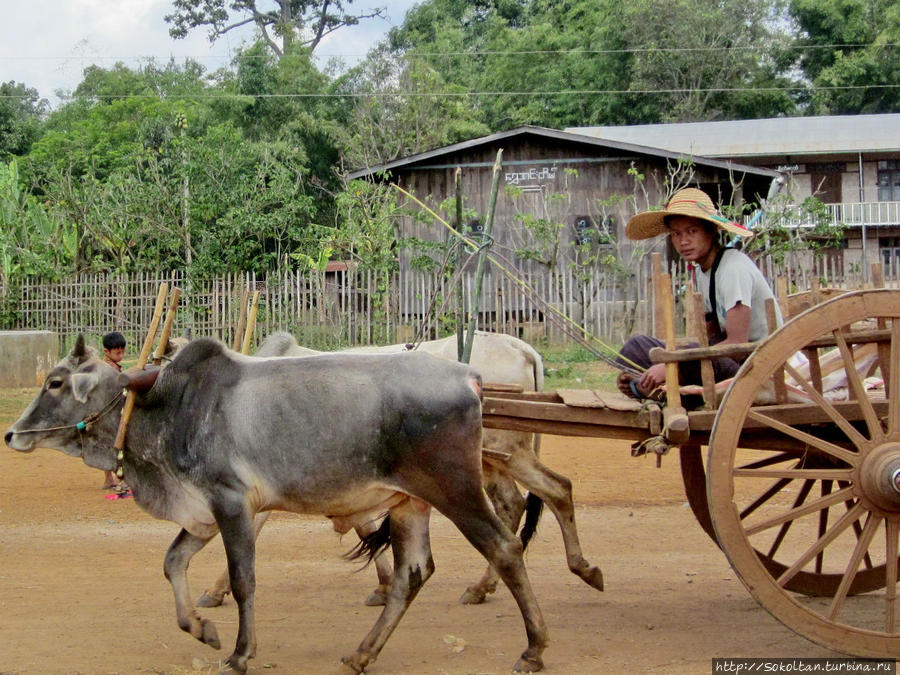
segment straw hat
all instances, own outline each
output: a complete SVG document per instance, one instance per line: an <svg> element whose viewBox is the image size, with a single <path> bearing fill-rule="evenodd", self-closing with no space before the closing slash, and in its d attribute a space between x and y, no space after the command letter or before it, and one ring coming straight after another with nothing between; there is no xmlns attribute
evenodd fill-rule
<svg viewBox="0 0 900 675"><path fill-rule="evenodd" d="M633 240L645 239L668 233L668 229L664 221L666 216L676 215L693 217L713 223L721 230L743 237L750 237L754 233L738 223L733 222L718 213L710 197L704 191L694 188L686 188L676 192L669 201L664 210L643 212L632 217L626 225L626 235Z"/></svg>

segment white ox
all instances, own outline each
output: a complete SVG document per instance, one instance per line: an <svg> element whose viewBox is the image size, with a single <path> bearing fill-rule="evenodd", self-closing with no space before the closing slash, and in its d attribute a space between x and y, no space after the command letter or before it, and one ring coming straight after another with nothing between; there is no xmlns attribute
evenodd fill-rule
<svg viewBox="0 0 900 675"><path fill-rule="evenodd" d="M576 528L571 481L538 462L540 435L516 431L483 429L483 481L485 489L500 519L514 533L524 512L528 513L522 533L523 544L527 545L539 518L542 501L549 505L561 527L569 570L598 590L603 590L602 569L591 565L583 556ZM521 387L524 392L543 390L543 365L541 355L526 342L509 335L477 331L474 339L470 365L480 373L486 386L497 385ZM289 333L274 333L267 338L255 355L262 357L318 355L324 353L300 346ZM460 601L464 604L478 604L496 590L499 578L495 570L489 565L482 578L466 590ZM390 588L392 566L385 555L374 558L380 586L365 600L367 605L383 605ZM454 337L420 343L415 349L450 361L457 361L457 341ZM198 607L219 606L230 589L227 569L198 600ZM384 346L370 346L344 350L359 353L402 353L410 350L406 343ZM257 534L268 517L268 511L256 516ZM516 486L517 481L529 491L528 500L524 499ZM361 537L375 530L377 525L371 524L369 528L356 530Z"/></svg>

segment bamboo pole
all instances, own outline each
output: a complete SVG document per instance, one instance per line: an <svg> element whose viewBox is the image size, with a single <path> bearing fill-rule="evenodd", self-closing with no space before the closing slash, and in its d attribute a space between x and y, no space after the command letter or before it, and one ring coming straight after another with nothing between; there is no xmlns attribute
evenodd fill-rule
<svg viewBox="0 0 900 675"><path fill-rule="evenodd" d="M241 347L247 319L248 304L249 298L249 290L245 288L242 292L239 309L239 315L237 327L234 334L233 349L237 352Z"/></svg>
<svg viewBox="0 0 900 675"><path fill-rule="evenodd" d="M487 261L487 243L483 240L476 270L475 287L474 297L470 312L470 320L461 362L469 364L474 338L478 313L480 309L481 294L484 274ZM486 222L485 224L483 238L489 241L492 232L494 216L499 188L499 183L502 164L502 157L503 149L498 149L493 169L493 177Z"/></svg>
<svg viewBox="0 0 900 675"><path fill-rule="evenodd" d="M139 356L136 368L143 369L149 358L162 316L168 291L167 283L161 283L159 289L154 310L146 338ZM116 474L119 478L123 478L124 443L128 425L135 404L136 392L128 391L126 397L113 447L117 450L117 463Z"/></svg>
<svg viewBox="0 0 900 675"><path fill-rule="evenodd" d="M180 288L173 286L170 302L160 335L159 342L153 358L154 365L160 365L167 348L181 292Z"/></svg>
<svg viewBox="0 0 900 675"><path fill-rule="evenodd" d="M241 350L241 354L249 354L252 336L255 329L260 292L254 290L250 308L248 313L246 329L244 335Z"/></svg>
<svg viewBox="0 0 900 675"><path fill-rule="evenodd" d="M463 280L461 275L456 285L451 291L454 297L454 307L453 311L456 325L457 349L458 360L462 360L464 348L463 289ZM456 200L455 207L455 228L459 233L463 233L463 208L462 204L463 194L461 176L461 167L457 167L454 175ZM453 271L454 273L460 262L460 254L462 250L460 242L450 234L448 234L448 242L455 249Z"/></svg>

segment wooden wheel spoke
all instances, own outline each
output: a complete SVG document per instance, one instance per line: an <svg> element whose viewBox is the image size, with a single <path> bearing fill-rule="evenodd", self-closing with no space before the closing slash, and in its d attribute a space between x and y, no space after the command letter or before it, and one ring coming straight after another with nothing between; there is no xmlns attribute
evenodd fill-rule
<svg viewBox="0 0 900 675"><path fill-rule="evenodd" d="M866 511L861 505L857 504L846 513L828 530L822 535L778 578L778 583L783 587L811 560L816 556L854 522L863 516Z"/></svg>
<svg viewBox="0 0 900 675"><path fill-rule="evenodd" d="M751 504L741 511L740 516L742 520L750 515L769 500L791 482L791 479L784 478L777 481L765 491L758 496Z"/></svg>
<svg viewBox="0 0 900 675"><path fill-rule="evenodd" d="M900 521L890 518L886 523L886 565L885 576L886 580L885 615L885 630L889 633L895 633L895 616L896 588L898 573L898 532L900 532ZM896 369L891 372L900 374Z"/></svg>
<svg viewBox="0 0 900 675"><path fill-rule="evenodd" d="M888 433L895 433L900 427L900 320L894 319L892 323L890 354L890 365L888 370L892 375L889 382L890 390L890 394L888 398Z"/></svg>
<svg viewBox="0 0 900 675"><path fill-rule="evenodd" d="M827 530L829 510L822 510L819 514L819 520L818 535L820 539L825 534ZM820 551L816 557L815 568L816 573L821 573L823 568L824 556L824 552ZM824 480L821 485L821 494L824 496L830 494L832 490L833 482L829 480ZM854 527L856 526L856 522L854 522Z"/></svg>
<svg viewBox="0 0 900 675"><path fill-rule="evenodd" d="M733 473L737 477L806 479L815 480L848 480L851 475L851 469L828 469L812 468L808 469L802 468L786 468L784 469L735 469Z"/></svg>
<svg viewBox="0 0 900 675"><path fill-rule="evenodd" d="M856 446L860 447L868 442L862 434L826 399L793 367L788 363L784 363L784 369L803 389L810 397L832 420ZM849 452L838 446L833 446L845 453ZM814 439L810 434L805 435Z"/></svg>
<svg viewBox="0 0 900 675"><path fill-rule="evenodd" d="M852 488L846 488L815 500L799 507L793 508L780 515L765 520L750 527L746 528L746 534L750 536L781 524L810 514L822 509L828 508L838 503L849 501L853 499Z"/></svg>
<svg viewBox="0 0 900 675"><path fill-rule="evenodd" d="M789 530L794 521L789 521L782 524L769 549L768 556L771 560L774 558ZM793 503L792 508L795 508L804 503L815 482L813 481L805 481Z"/></svg>
<svg viewBox="0 0 900 675"><path fill-rule="evenodd" d="M854 356L841 331L838 329L833 332L844 363L844 367L848 382L860 407L869 430L870 438L874 440L883 438L884 433L880 422L865 389L864 385L857 370Z"/></svg>
<svg viewBox="0 0 900 675"><path fill-rule="evenodd" d="M741 469L750 469L761 468L785 462L795 458L796 454L784 452L780 452L769 457L768 457L737 467Z"/></svg>
<svg viewBox="0 0 900 675"><path fill-rule="evenodd" d="M852 554L838 589L833 598L829 612L829 619L834 620L841 608L846 598L864 555L867 551L877 528L883 518L870 512L862 533ZM854 513L852 509L847 515Z"/></svg>
<svg viewBox="0 0 900 675"><path fill-rule="evenodd" d="M855 535L858 540L862 533L862 529L857 520L853 524L853 530ZM870 569L874 567L869 553L867 552L864 559L864 563L867 569ZM839 487L847 487L850 483L842 481L839 481ZM847 501L846 506L848 510L851 508L851 504Z"/></svg>

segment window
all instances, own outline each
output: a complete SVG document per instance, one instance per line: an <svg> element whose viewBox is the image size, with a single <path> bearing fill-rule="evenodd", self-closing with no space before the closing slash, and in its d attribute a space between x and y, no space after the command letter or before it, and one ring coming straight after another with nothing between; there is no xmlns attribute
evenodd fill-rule
<svg viewBox="0 0 900 675"><path fill-rule="evenodd" d="M583 245L590 244L593 239L593 230L591 218L588 216L576 216L574 223L574 240L577 245Z"/></svg>
<svg viewBox="0 0 900 675"><path fill-rule="evenodd" d="M879 248L884 265L884 269L886 273L892 276L896 275L898 269L900 269L900 237L879 237Z"/></svg>
<svg viewBox="0 0 900 675"><path fill-rule="evenodd" d="M877 175L878 201L900 201L900 160L882 160L877 163L878 170Z"/></svg>
<svg viewBox="0 0 900 675"><path fill-rule="evenodd" d="M616 222L614 216L605 216L597 224L591 216L579 215L573 218L573 240L576 245L597 244L602 247L614 246L616 239Z"/></svg>

